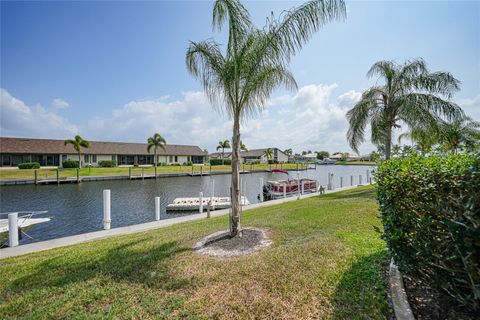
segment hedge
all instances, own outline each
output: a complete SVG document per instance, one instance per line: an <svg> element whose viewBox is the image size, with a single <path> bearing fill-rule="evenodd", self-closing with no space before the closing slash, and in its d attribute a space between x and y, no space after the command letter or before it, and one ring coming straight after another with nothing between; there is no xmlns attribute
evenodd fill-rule
<svg viewBox="0 0 480 320"><path fill-rule="evenodd" d="M210 159L210 165L214 166L217 165L222 165L222 159ZM231 165L231 159L224 159L223 162L223 164L227 165Z"/></svg>
<svg viewBox="0 0 480 320"><path fill-rule="evenodd" d="M62 163L62 167L65 168L78 168L79 166L79 161L73 160L63 160Z"/></svg>
<svg viewBox="0 0 480 320"><path fill-rule="evenodd" d="M40 164L37 162L24 162L26 163L22 163L18 164L18 168L21 169L38 169L40 168Z"/></svg>
<svg viewBox="0 0 480 320"><path fill-rule="evenodd" d="M118 166L115 160L103 160L98 162L99 167L110 168Z"/></svg>
<svg viewBox="0 0 480 320"><path fill-rule="evenodd" d="M376 173L377 192L384 229L383 236L394 259L400 270L423 281L432 287L443 290L468 310L475 313L480 311L480 154L441 155L423 156L412 154L379 163Z"/></svg>

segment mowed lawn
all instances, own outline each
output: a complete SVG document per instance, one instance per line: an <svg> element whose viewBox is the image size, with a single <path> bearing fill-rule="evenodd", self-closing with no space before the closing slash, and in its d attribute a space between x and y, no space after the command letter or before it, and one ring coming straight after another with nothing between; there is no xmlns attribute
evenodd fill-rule
<svg viewBox="0 0 480 320"><path fill-rule="evenodd" d="M79 172L79 176L104 176L129 175L129 170L132 175L142 175L142 167L133 168L124 167L104 168L93 167L91 168L81 168ZM189 173L193 170L196 174L201 172L208 173L210 170L215 171L231 171L231 165L218 165L212 166L206 165L202 166L198 165L190 166L157 166L157 174L168 173ZM35 179L35 169L26 169L8 168L6 169L0 169L0 180L19 179ZM245 165L241 165L241 170L266 170L278 168L291 169L304 168L306 164L297 164L285 163L283 164L274 164L270 165L266 164ZM42 168L37 170L37 179L56 179L57 173L57 169L49 168ZM72 177L76 177L77 173L77 168L67 169L60 168L58 172L60 178ZM143 168L144 174L155 174L154 166L147 166Z"/></svg>
<svg viewBox="0 0 480 320"><path fill-rule="evenodd" d="M380 227L373 187L361 187L352 190L310 198L279 205L246 211L243 218L244 226L269 228L274 244L264 251L238 258L223 260L197 255L191 248L198 239L210 233L227 228L227 216L177 225L152 231L102 240L18 257L0 260L0 316L5 319L38 318L97 318L178 319L380 319L391 316L386 296L386 284L382 274L382 264L387 258L385 246L373 226Z"/></svg>

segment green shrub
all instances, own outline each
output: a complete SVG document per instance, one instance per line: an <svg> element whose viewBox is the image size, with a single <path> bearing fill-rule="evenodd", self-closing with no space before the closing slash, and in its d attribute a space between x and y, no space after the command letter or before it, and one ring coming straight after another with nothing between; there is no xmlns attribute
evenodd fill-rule
<svg viewBox="0 0 480 320"><path fill-rule="evenodd" d="M98 162L99 167L110 168L118 166L115 160L103 160Z"/></svg>
<svg viewBox="0 0 480 320"><path fill-rule="evenodd" d="M179 163L171 163L170 166L181 166L181 164Z"/></svg>
<svg viewBox="0 0 480 320"><path fill-rule="evenodd" d="M480 154L441 155L423 156L411 154L380 163L375 174L378 183L377 192L384 229L383 236L394 259L401 271L414 276L435 288L442 289L466 308L474 312L480 311Z"/></svg>
<svg viewBox="0 0 480 320"><path fill-rule="evenodd" d="M62 167L65 168L78 168L79 166L79 161L75 160L63 160L62 163Z"/></svg>
<svg viewBox="0 0 480 320"><path fill-rule="evenodd" d="M21 169L38 169L40 168L40 164L37 162L24 162L26 163L22 163L18 164L18 168Z"/></svg>
<svg viewBox="0 0 480 320"><path fill-rule="evenodd" d="M210 159L210 165L214 166L218 165L222 165L222 159ZM223 163L226 165L231 165L231 159L225 159L224 158Z"/></svg>
<svg viewBox="0 0 480 320"><path fill-rule="evenodd" d="M268 164L277 164L278 162L278 161L273 159L269 159L268 162Z"/></svg>
<svg viewBox="0 0 480 320"><path fill-rule="evenodd" d="M188 166L192 166L192 161L189 161L185 164Z"/></svg>

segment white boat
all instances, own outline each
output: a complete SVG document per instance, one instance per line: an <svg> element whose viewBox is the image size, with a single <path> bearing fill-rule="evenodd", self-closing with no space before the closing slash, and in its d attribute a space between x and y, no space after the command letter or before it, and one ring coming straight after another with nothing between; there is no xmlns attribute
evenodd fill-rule
<svg viewBox="0 0 480 320"><path fill-rule="evenodd" d="M297 195L300 193L311 193L318 192L319 185L318 187L317 181L310 179L304 178L299 179L292 179L271 181L267 181L263 187L263 196L265 200L269 200L293 196Z"/></svg>
<svg viewBox="0 0 480 320"><path fill-rule="evenodd" d="M47 222L51 220L50 218L31 218L21 217L19 218L18 219L18 226L22 228L36 224ZM9 219L0 219L0 233L9 231L8 220Z"/></svg>
<svg viewBox="0 0 480 320"><path fill-rule="evenodd" d="M199 197L191 197L189 198L178 198L174 199L173 203L167 205L167 211L198 211L200 204ZM230 197L203 197L202 200L203 206L203 210L206 211L209 202L211 201L211 209L214 210L230 208L231 206ZM246 197L242 195L241 200L241 205L249 205L250 203Z"/></svg>

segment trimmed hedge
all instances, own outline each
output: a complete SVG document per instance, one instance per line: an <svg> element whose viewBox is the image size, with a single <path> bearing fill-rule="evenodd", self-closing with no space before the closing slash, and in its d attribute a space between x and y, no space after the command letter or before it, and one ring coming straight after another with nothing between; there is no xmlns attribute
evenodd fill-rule
<svg viewBox="0 0 480 320"><path fill-rule="evenodd" d="M376 173L377 192L384 229L383 236L396 263L401 271L422 280L433 288L442 289L468 310L474 312L480 311L480 154L441 155L423 156L412 154L379 163Z"/></svg>
<svg viewBox="0 0 480 320"><path fill-rule="evenodd" d="M38 169L40 168L40 164L37 162L24 162L26 163L22 163L18 164L18 168L21 169Z"/></svg>
<svg viewBox="0 0 480 320"><path fill-rule="evenodd" d="M78 168L79 166L79 161L75 160L66 160L62 161L62 167L65 168Z"/></svg>
<svg viewBox="0 0 480 320"><path fill-rule="evenodd" d="M222 165L222 159L210 159L210 165L214 166L217 165ZM231 159L224 159L224 164L227 165L231 165Z"/></svg>
<svg viewBox="0 0 480 320"><path fill-rule="evenodd" d="M116 167L117 165L116 161L114 160L102 160L104 161L99 161L98 163L99 167L109 168Z"/></svg>

